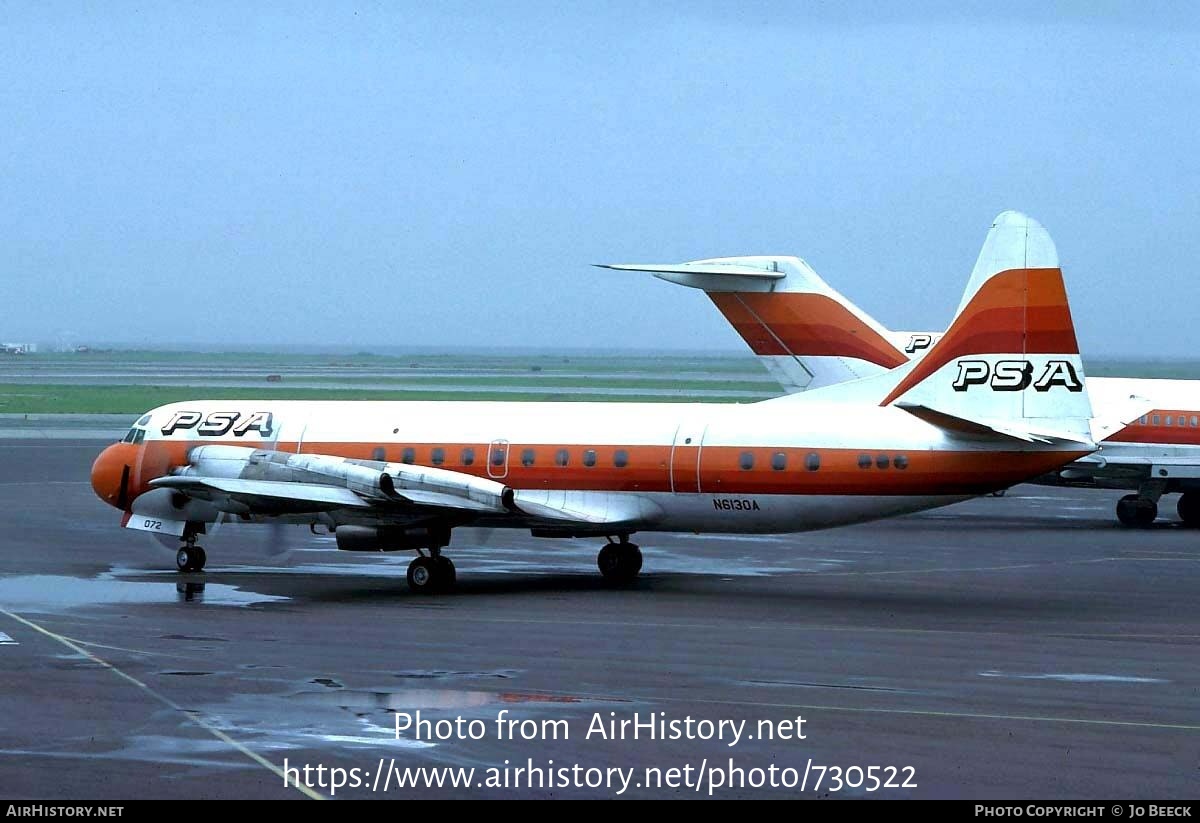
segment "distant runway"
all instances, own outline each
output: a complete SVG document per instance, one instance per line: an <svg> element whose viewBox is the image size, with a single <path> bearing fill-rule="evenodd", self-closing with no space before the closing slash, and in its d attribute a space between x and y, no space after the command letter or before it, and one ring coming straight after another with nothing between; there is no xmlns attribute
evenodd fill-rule
<svg viewBox="0 0 1200 823"><path fill-rule="evenodd" d="M357 768L367 785L340 789L335 797L610 797L616 788L383 788L394 767L475 768L473 783L484 783L487 768L568 768L584 777L633 769L624 797L708 796L709 787L638 788L648 775L721 769L810 771L805 796L1005 798L1194 798L1200 757L1200 533L1171 524L1134 532L1116 526L1111 510L1119 493L1025 487L944 510L832 531L778 537L638 536L645 555L644 576L629 589L609 589L594 568L598 541L548 541L516 533L458 531L448 552L459 568L456 594L411 596L403 581L408 555L348 555L300 529L286 566L271 567L256 529L229 527L204 540L210 567L202 574L178 575L170 554L143 535L120 530L117 513L94 498L86 478L98 441L0 440L0 504L10 520L0 557L0 773L9 798L303 797L278 776L283 764ZM741 739L584 739L593 720L628 719L745 722ZM487 732L481 740L396 740L395 710L431 719L481 720ZM813 767L892 767L916 788L813 787ZM518 721L566 720L569 740L500 740L495 720L502 710ZM713 788L718 797L798 796L799 788ZM759 721L778 732L801 715L804 740L759 740Z"/></svg>

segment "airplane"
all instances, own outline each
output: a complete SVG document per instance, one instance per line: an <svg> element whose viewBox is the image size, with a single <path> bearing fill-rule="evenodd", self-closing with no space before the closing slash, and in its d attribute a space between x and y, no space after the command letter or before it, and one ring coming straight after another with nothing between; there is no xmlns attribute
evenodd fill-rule
<svg viewBox="0 0 1200 823"><path fill-rule="evenodd" d="M679 264L602 264L602 268L648 272L665 281L704 291L786 393L797 393L876 376L928 355L943 336L941 332L890 331L830 286L806 261L794 256L747 256L703 259ZM1107 435L1095 452L1034 481L1045 484L1136 491L1119 499L1115 514L1122 525L1148 528L1158 516L1158 503L1164 494L1180 493L1176 511L1186 526L1200 526L1200 380L1088 377L1086 385L1095 409L1112 411L1146 399L1153 407L1131 419L1131 424ZM999 372L988 372L982 364L964 364L955 387L966 387L977 381L1004 381ZM989 267L986 248L977 261L972 280ZM1017 361L1005 368L1023 368Z"/></svg>
<svg viewBox="0 0 1200 823"><path fill-rule="evenodd" d="M140 417L122 442L108 446L97 458L90 477L97 496L123 513L123 526L178 539L177 569L198 572L207 560L196 539L222 518L254 523L295 523L333 531L338 549L353 551L417 551L406 576L415 592L444 591L456 580L455 566L444 552L456 527L517 528L549 538L607 537L596 562L605 580L628 583L641 571L642 553L629 537L638 532L785 533L856 523L943 506L1036 477L1096 450L1093 416L1056 249L1045 230L1033 220L1014 213L995 223L984 242L990 269L970 282L961 312L928 355L871 378L750 404L718 404L201 400L163 405ZM967 362L998 370L1013 360L1026 364L1034 378L1018 386L981 383L959 390L954 384Z"/></svg>

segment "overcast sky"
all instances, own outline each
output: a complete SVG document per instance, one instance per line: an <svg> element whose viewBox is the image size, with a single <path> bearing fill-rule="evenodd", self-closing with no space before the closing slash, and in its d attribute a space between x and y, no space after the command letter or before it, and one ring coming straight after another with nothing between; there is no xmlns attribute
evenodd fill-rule
<svg viewBox="0 0 1200 823"><path fill-rule="evenodd" d="M902 4L704 3L639 3L154 4L0 3L0 339L48 340L65 330L85 341L270 344L665 347L738 351L742 344L701 294L638 275L590 268L591 262L672 261L733 254L796 254L887 326L941 329L949 321L991 219L1002 209L1019 208L1042 220L1058 243L1084 354L1195 355L1200 351L1200 10L1194 3Z"/></svg>

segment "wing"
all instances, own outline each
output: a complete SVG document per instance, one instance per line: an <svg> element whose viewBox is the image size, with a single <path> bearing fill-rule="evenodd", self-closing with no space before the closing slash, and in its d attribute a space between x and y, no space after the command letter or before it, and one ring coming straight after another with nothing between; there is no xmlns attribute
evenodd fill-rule
<svg viewBox="0 0 1200 823"><path fill-rule="evenodd" d="M192 450L189 465L168 476L150 481L154 490L144 497L171 491L224 512L245 516L303 515L342 512L348 520L378 519L390 522L441 517L460 523L483 521L491 525L597 530L640 523L661 515L661 510L646 498L636 495L575 491L518 491L496 481L446 469L312 454L301 455L231 446L202 446Z"/></svg>

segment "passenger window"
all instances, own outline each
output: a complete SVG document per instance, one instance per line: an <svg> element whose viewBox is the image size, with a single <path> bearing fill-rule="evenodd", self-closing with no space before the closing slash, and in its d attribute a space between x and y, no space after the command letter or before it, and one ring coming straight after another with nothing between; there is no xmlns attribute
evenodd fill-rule
<svg viewBox="0 0 1200 823"><path fill-rule="evenodd" d="M566 449L560 449L556 451L555 459L555 463L557 466L564 467L569 464L569 451Z"/></svg>
<svg viewBox="0 0 1200 823"><path fill-rule="evenodd" d="M1139 423L1143 425L1147 424L1147 416L1144 415L1139 418Z"/></svg>
<svg viewBox="0 0 1200 823"><path fill-rule="evenodd" d="M597 457L596 451L592 449L584 450L583 457L583 464L587 467L594 467L596 463Z"/></svg>
<svg viewBox="0 0 1200 823"><path fill-rule="evenodd" d="M431 449L431 463L435 466L440 466L444 464L445 460L445 449L441 447Z"/></svg>
<svg viewBox="0 0 1200 823"><path fill-rule="evenodd" d="M464 466L469 466L473 465L475 457L475 449L468 447L462 449L461 454L461 464Z"/></svg>
<svg viewBox="0 0 1200 823"><path fill-rule="evenodd" d="M896 455L893 459L893 466L899 470L903 470L907 468L909 464L907 456L903 455Z"/></svg>
<svg viewBox="0 0 1200 823"><path fill-rule="evenodd" d="M872 457L868 454L860 454L858 458L858 467L861 469L869 469L872 465Z"/></svg>
<svg viewBox="0 0 1200 823"><path fill-rule="evenodd" d="M1161 419L1159 415L1152 415L1152 425L1158 426L1161 422Z"/></svg>
<svg viewBox="0 0 1200 823"><path fill-rule="evenodd" d="M614 453L614 466L618 468L625 468L628 464L628 452L625 450L616 450Z"/></svg>
<svg viewBox="0 0 1200 823"><path fill-rule="evenodd" d="M497 447L492 449L491 454L491 464L494 466L503 466L506 459L505 449Z"/></svg>
<svg viewBox="0 0 1200 823"><path fill-rule="evenodd" d="M805 462L805 467L807 471L814 472L820 470L820 457L818 453L813 452L806 455Z"/></svg>
<svg viewBox="0 0 1200 823"><path fill-rule="evenodd" d="M1173 426L1173 415L1166 415L1164 423L1165 426Z"/></svg>
<svg viewBox="0 0 1200 823"><path fill-rule="evenodd" d="M754 455L752 452L747 451L740 453L739 461L739 465L742 470L752 470L754 466Z"/></svg>
<svg viewBox="0 0 1200 823"><path fill-rule="evenodd" d="M787 457L784 452L777 452L772 455L771 465L773 470L778 471L782 471L786 469Z"/></svg>
<svg viewBox="0 0 1200 823"><path fill-rule="evenodd" d="M371 459L375 461L385 461L386 459L385 447L380 446L373 449Z"/></svg>
<svg viewBox="0 0 1200 823"><path fill-rule="evenodd" d="M523 466L528 467L533 466L535 462L535 453L533 449L524 449L522 453L521 461Z"/></svg>
<svg viewBox="0 0 1200 823"><path fill-rule="evenodd" d="M1193 415L1190 419L1191 427L1200 427L1200 417Z"/></svg>
<svg viewBox="0 0 1200 823"><path fill-rule="evenodd" d="M401 462L408 464L413 464L415 461L415 448L411 447L405 447L402 453Z"/></svg>
<svg viewBox="0 0 1200 823"><path fill-rule="evenodd" d="M881 454L876 457L876 464L877 468L881 469L885 469L889 468L890 462L888 456Z"/></svg>

